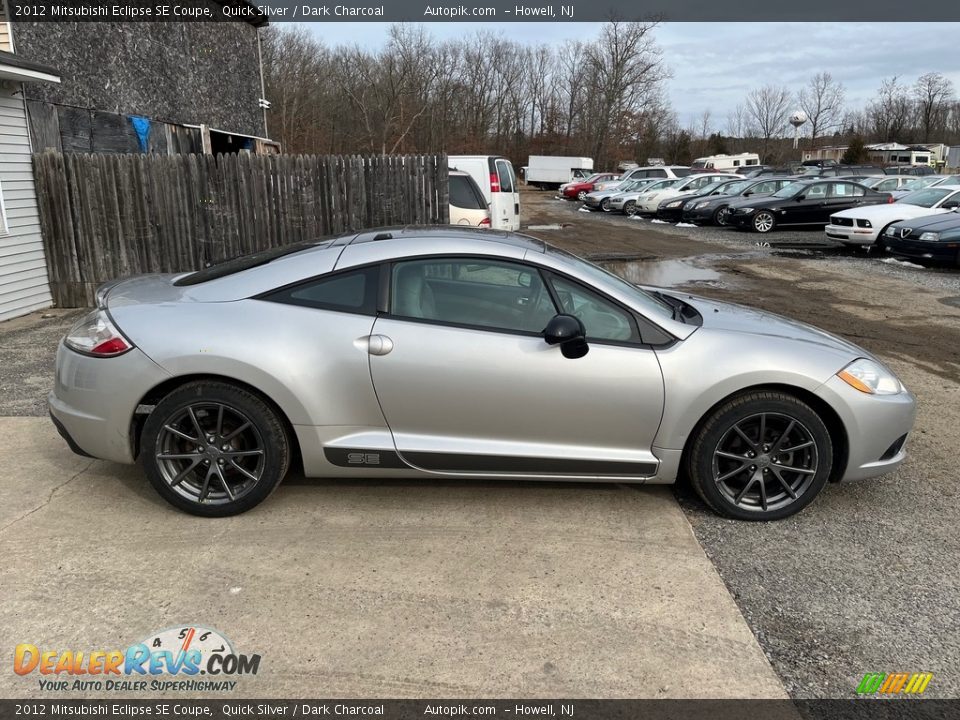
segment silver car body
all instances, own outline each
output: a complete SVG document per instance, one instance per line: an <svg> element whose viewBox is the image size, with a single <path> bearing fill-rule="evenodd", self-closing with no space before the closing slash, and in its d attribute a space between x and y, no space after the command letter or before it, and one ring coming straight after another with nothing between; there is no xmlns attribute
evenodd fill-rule
<svg viewBox="0 0 960 720"><path fill-rule="evenodd" d="M644 194L657 189L667 188L684 181L685 178L669 178L665 179L659 179L645 185L641 188L617 194L611 198L610 206L611 210L622 211L627 202L631 201L636 202L639 197Z"/></svg>
<svg viewBox="0 0 960 720"><path fill-rule="evenodd" d="M906 457L901 445L892 456L886 451L913 427L914 397L907 391L881 397L863 394L835 376L853 360L873 356L853 344L809 326L753 309L676 293L700 312L702 325L676 320L645 292L537 240L504 233L443 227L382 230L347 236L255 267L197 284L177 286L170 275L143 276L118 283L100 293L100 303L135 348L115 358L93 358L59 345L55 386L48 400L51 414L77 449L96 457L122 463L134 463L137 453L136 419L150 412L159 395L194 378L221 378L251 388L274 403L293 432L307 476L376 476L386 477L481 476L671 483L676 479L683 451L699 421L720 401L747 388L790 388L832 418L846 448L838 454L831 479L871 477L895 469ZM571 361L535 333L501 332L398 317L390 313L354 314L256 299L263 293L334 271L413 258L495 259L554 273L590 287L613 304L631 312L662 343L591 341L588 355ZM373 466L343 460L352 454L377 458Z"/></svg>

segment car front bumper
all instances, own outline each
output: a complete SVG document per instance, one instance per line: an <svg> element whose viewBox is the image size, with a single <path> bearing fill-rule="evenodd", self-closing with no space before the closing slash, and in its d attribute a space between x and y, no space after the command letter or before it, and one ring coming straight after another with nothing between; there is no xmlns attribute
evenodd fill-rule
<svg viewBox="0 0 960 720"><path fill-rule="evenodd" d="M656 218L671 222L678 222L681 218L683 212L682 205L681 207L671 208L657 208Z"/></svg>
<svg viewBox="0 0 960 720"><path fill-rule="evenodd" d="M845 481L866 479L889 473L901 465L906 457L905 448L907 437L913 427L916 413L916 400L912 393L904 392L893 395L868 395L853 388L835 375L817 390L816 394L825 401L838 413L847 436L848 452L847 461L838 479Z"/></svg>
<svg viewBox="0 0 960 720"><path fill-rule="evenodd" d="M844 226L829 224L825 228L825 234L828 239L835 240L850 244L858 244L865 245L874 243L877 237L877 228L866 228L855 226Z"/></svg>
<svg viewBox="0 0 960 720"><path fill-rule="evenodd" d="M138 405L149 390L172 377L136 348L117 357L101 358L86 356L69 349L61 341L57 352L54 390L48 395L48 406L51 418L74 452L120 463L131 463L135 460L131 432L133 419Z"/></svg>
<svg viewBox="0 0 960 720"><path fill-rule="evenodd" d="M960 265L960 242L924 242L908 239L890 239L885 236L881 243L887 252L899 257L924 261L931 261L941 263L954 263Z"/></svg>

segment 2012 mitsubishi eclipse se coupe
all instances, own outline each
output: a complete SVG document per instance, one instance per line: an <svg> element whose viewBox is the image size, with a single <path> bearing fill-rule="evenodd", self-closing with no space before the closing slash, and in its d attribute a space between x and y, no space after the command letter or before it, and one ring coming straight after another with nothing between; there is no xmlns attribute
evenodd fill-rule
<svg viewBox="0 0 960 720"><path fill-rule="evenodd" d="M226 516L252 509L276 488L297 456L307 476L416 478L471 477L667 483L685 474L711 509L734 518L764 520L786 517L810 503L828 480L869 478L899 467L915 413L915 400L893 373L867 351L818 329L746 307L635 285L539 240L516 234L439 227L374 230L250 255L189 274L140 276L100 288L97 309L75 325L59 346L49 412L73 450L122 464L140 461L158 493L181 510L203 516Z"/></svg>

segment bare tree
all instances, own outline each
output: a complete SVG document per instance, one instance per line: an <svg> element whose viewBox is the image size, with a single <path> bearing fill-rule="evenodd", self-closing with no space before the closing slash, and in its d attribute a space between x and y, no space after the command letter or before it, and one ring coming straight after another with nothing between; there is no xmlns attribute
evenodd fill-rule
<svg viewBox="0 0 960 720"><path fill-rule="evenodd" d="M767 85L751 92L746 99L746 113L755 125L762 142L762 160L766 163L771 139L782 136L787 124L791 93L785 88L772 85Z"/></svg>
<svg viewBox="0 0 960 720"><path fill-rule="evenodd" d="M898 82L897 75L883 81L877 95L877 99L868 105L866 112L870 125L871 134L881 141L894 141L899 140L907 127L910 115L911 103L905 87Z"/></svg>
<svg viewBox="0 0 960 720"><path fill-rule="evenodd" d="M922 140L929 143L933 129L944 129L950 104L954 98L954 91L952 82L941 74L937 72L931 72L921 76L914 85L913 92Z"/></svg>
<svg viewBox="0 0 960 720"><path fill-rule="evenodd" d="M842 84L834 80L830 72L822 72L814 75L800 92L798 96L799 105L806 115L810 124L811 134L811 147L815 146L817 138L833 130L839 126L842 120L845 95L845 90Z"/></svg>

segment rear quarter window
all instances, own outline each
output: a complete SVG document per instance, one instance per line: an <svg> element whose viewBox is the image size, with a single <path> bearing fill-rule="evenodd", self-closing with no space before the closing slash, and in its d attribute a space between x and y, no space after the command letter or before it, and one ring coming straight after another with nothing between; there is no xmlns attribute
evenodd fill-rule
<svg viewBox="0 0 960 720"><path fill-rule="evenodd" d="M449 179L450 204L456 207L467 209L487 209L487 204L475 182L469 176L451 175Z"/></svg>

